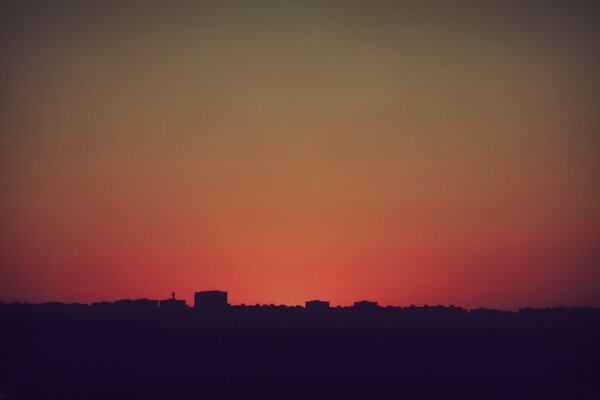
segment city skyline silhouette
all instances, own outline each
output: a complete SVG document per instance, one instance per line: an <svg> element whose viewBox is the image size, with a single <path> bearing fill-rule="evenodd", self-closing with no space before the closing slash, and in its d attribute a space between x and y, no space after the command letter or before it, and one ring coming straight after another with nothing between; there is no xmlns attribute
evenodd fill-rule
<svg viewBox="0 0 600 400"><path fill-rule="evenodd" d="M600 400L600 1L594 0L299 0L65 0L2 0L0 8L0 400L186 400L190 399L281 400Z"/></svg>
<svg viewBox="0 0 600 400"><path fill-rule="evenodd" d="M600 369L600 309L589 307L564 307L507 311L437 306L380 307L375 301L359 300L349 307L333 307L325 300L308 300L304 306L287 306L271 304L229 305L227 291L211 290L195 292L195 303L190 308L173 293L161 300L127 299L94 303L90 305L53 302L44 304L0 303L0 393L4 398L35 399L40 397L86 399L110 397L116 399L180 398L267 399L294 398L336 399L395 398L422 399L594 399L600 397L600 385L597 379Z"/></svg>
<svg viewBox="0 0 600 400"><path fill-rule="evenodd" d="M175 291L171 292L171 296L167 298L152 298L146 297L105 299L88 303L74 301L68 302L53 300L40 302L18 301L0 301L0 304L29 304L33 305L58 304L80 306L95 306L103 304L116 304L124 302L152 302L157 308L174 306L186 309L198 309L199 297L216 295L220 299L221 307L225 309L231 307L268 307L301 308L308 309L310 305L331 310L356 307L361 305L371 305L376 309L439 308L453 308L465 311L483 309L505 312L517 312L523 310L560 309L571 308L576 309L583 308L594 309L599 308L587 303L574 305L560 305L537 307L526 306L515 309L507 309L488 307L475 307L467 308L453 303L443 304L419 304L411 303L402 305L388 304L382 304L371 299L359 298L347 305L335 304L324 298L313 298L305 300L302 304L293 304L249 302L229 303L229 292L215 289L195 291L192 297L193 301L190 305L185 299L177 298Z"/></svg>

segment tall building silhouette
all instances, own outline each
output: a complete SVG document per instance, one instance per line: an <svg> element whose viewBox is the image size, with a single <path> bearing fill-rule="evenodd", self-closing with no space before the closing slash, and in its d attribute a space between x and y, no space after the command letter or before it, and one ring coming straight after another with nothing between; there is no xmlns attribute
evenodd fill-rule
<svg viewBox="0 0 600 400"><path fill-rule="evenodd" d="M228 293L224 291L213 290L207 291L196 292L194 296L194 308L200 310L212 311L217 310L221 310L225 309L229 306L228 301Z"/></svg>

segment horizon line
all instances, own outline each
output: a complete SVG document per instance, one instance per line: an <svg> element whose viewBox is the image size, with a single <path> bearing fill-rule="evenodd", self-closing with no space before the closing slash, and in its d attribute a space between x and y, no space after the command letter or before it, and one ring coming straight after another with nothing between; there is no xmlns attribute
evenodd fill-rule
<svg viewBox="0 0 600 400"><path fill-rule="evenodd" d="M328 308L332 309L349 308L355 307L357 303L370 304L382 309L391 308L455 308L469 311L476 310L489 310L507 312L517 312L523 310L539 310L568 308L591 309L596 309L600 307L586 303L585 304L569 305L562 304L558 305L532 306L527 305L513 308L502 308L481 306L467 307L456 304L425 303L419 304L414 303L401 305L395 304L381 304L375 300L362 299L356 300L349 304L331 304L330 301L317 298L306 299L303 304L267 303L250 303L246 302L232 303L226 303L230 307L277 307L300 308L306 309L309 302L320 302L327 303ZM145 297L137 297L135 298L119 298L107 299L89 302L52 300L31 302L26 299L22 300L0 300L0 304L44 305L49 304L80 305L91 306L95 304L110 303L114 303L122 301L154 301L159 304L163 302L173 301L182 302L187 308L194 309L194 303L190 304L184 299L171 297L162 299ZM214 292L224 292L219 290L208 290L193 293Z"/></svg>

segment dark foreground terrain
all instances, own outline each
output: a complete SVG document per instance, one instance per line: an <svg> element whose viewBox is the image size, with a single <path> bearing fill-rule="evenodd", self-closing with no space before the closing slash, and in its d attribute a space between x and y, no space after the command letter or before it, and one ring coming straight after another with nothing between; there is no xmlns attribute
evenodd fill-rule
<svg viewBox="0 0 600 400"><path fill-rule="evenodd" d="M523 310L519 312L467 311L457 308L395 308L307 310L301 307L232 307L222 310L205 311L189 309L161 310L115 309L54 303L43 305L2 304L0 318L0 396L6 399L398 399L600 399L600 310L589 308Z"/></svg>

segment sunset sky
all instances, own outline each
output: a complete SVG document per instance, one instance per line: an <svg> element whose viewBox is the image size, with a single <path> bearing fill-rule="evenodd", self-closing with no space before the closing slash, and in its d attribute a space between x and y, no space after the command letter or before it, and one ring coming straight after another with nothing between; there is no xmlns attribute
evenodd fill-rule
<svg viewBox="0 0 600 400"><path fill-rule="evenodd" d="M316 297L344 305L363 298L394 305L449 304L513 309L524 306L600 305L600 13L592 1L244 1L233 2L5 1L0 9L0 301L93 301L143 297L168 298L172 290L190 303L195 290L227 289L231 302L300 304Z"/></svg>

